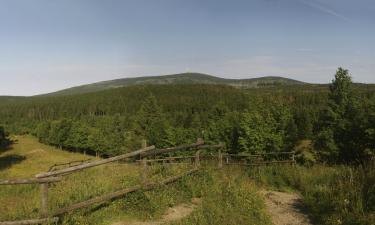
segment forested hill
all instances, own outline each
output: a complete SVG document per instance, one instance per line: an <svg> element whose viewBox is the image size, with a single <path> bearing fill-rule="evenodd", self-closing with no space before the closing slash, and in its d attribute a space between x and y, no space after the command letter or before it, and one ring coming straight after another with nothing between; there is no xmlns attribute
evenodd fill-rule
<svg viewBox="0 0 375 225"><path fill-rule="evenodd" d="M87 93L110 89L115 88L124 87L133 85L148 84L155 84L159 85L166 84L223 84L238 87L250 88L263 87L271 87L283 85L295 85L306 84L303 82L287 78L279 77L272 77L272 76L248 79L227 79L199 73L183 73L179 74L168 75L158 76L151 76L119 79L106 81L90 84L74 87L51 93L45 95L67 95Z"/></svg>

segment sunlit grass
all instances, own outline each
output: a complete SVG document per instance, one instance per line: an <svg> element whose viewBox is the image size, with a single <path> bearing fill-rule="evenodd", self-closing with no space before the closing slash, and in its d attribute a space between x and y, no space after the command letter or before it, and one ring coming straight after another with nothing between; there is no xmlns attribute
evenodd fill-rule
<svg viewBox="0 0 375 225"><path fill-rule="evenodd" d="M257 194L257 186L240 169L226 168L218 170L208 166L195 174L184 177L174 183L160 186L148 191L137 191L115 200L81 209L61 216L61 224L85 224L89 225L96 224L110 224L117 222L152 220L160 219L168 208L181 203L189 203L194 198L199 198L203 201L192 214L176 224L234 224L238 225L245 224L255 224L262 225L269 224L269 220L263 210L264 206L262 201ZM64 176L62 181L49 185L49 198L48 202L50 212L91 198L142 183L142 175L143 168L137 163L111 163ZM2 153L0 157L18 154L26 157L25 159L2 169L0 173L1 179L8 178L22 178L33 177L36 173L47 171L52 164L91 158L80 154L67 152L38 143L36 139L28 136L18 136L18 143L14 144L10 150ZM15 186L0 186L0 221L34 218L39 217L40 192L39 185L17 185ZM166 164L150 163L147 168L147 182L158 182L164 179L184 172L194 167L192 163L180 164ZM34 151L40 148L44 151Z"/></svg>
<svg viewBox="0 0 375 225"><path fill-rule="evenodd" d="M248 173L250 177L256 180L267 188L271 188L283 191L295 191L300 192L303 197L303 201L311 215L317 224L328 225L339 225L343 224L352 225L356 224L361 225L370 225L375 224L375 165L369 165L366 169L346 166L334 166L316 165L311 167L293 166L273 166L249 169Z"/></svg>
<svg viewBox="0 0 375 225"><path fill-rule="evenodd" d="M36 138L29 136L13 136L12 139L16 142L10 146L8 150L3 150L0 154L0 158L8 157L8 166L1 166L0 175L0 179L11 178L27 178L31 177L40 172L48 171L51 166L55 164L62 163L79 160L84 160L89 159L94 157L85 155L78 153L69 152L60 150L54 147L39 143ZM12 159L16 159L13 162Z"/></svg>

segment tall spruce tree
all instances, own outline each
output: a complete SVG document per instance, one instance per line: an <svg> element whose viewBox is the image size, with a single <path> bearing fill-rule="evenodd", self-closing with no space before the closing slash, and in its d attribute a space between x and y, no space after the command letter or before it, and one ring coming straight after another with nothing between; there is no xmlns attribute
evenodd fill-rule
<svg viewBox="0 0 375 225"><path fill-rule="evenodd" d="M329 101L326 109L321 114L319 126L319 132L315 139L314 144L317 149L318 149L322 159L333 162L356 163L364 164L368 156L366 147L365 132L362 125L366 117L364 113L363 108L352 91L352 82L351 77L348 71L340 67L336 72L335 77L330 86Z"/></svg>
<svg viewBox="0 0 375 225"><path fill-rule="evenodd" d="M155 96L151 95L147 98L146 98L139 111L136 118L138 127L138 132L141 136L145 137L147 141L150 145L154 145L158 147L166 147L174 144L171 136L171 128L168 123L166 117L161 108L158 104Z"/></svg>

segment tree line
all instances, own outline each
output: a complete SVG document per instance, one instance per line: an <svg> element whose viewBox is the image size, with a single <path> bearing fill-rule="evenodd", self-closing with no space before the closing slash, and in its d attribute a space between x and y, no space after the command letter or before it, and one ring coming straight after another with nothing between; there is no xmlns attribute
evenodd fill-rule
<svg viewBox="0 0 375 225"><path fill-rule="evenodd" d="M360 89L353 87L350 76L347 70L339 68L332 83L329 87L318 86L282 87L259 89L239 89L223 85L194 84L190 85L144 85L121 88L93 93L68 96L23 98L18 101L0 104L0 123L13 133L27 133L35 135L42 142L70 150L95 153L106 156L116 155L139 148L143 139L159 147L166 147L195 141L198 136L211 143L224 142L229 152L237 154L282 151L290 150L302 139L312 139L321 160L330 162L363 163L374 154L375 102L374 89L368 88Z"/></svg>

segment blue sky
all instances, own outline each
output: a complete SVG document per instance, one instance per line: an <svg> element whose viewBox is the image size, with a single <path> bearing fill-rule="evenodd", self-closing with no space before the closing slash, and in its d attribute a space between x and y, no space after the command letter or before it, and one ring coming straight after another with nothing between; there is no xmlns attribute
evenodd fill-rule
<svg viewBox="0 0 375 225"><path fill-rule="evenodd" d="M44 93L82 84L118 78L176 73L190 71L206 73L228 78L247 78L263 76L283 76L309 82L322 83L330 82L337 67L341 66L350 70L354 80L358 82L375 83L375 1L371 0L179 0L6 0L0 0L0 95L31 95Z"/></svg>

